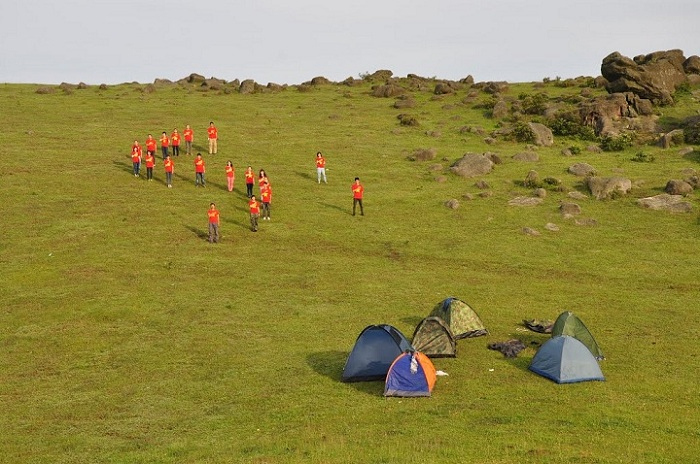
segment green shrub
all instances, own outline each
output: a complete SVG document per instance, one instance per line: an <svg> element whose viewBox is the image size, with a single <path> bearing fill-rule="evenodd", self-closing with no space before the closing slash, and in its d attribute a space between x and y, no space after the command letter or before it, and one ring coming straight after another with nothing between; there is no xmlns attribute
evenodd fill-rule
<svg viewBox="0 0 700 464"><path fill-rule="evenodd" d="M654 162L655 158L654 156L643 152L640 152L631 158L631 161L636 162Z"/></svg>
<svg viewBox="0 0 700 464"><path fill-rule="evenodd" d="M532 95L527 93L523 93L518 96L521 103L521 111L526 114L538 115L542 114L546 110L549 97L544 93L539 93Z"/></svg>
<svg viewBox="0 0 700 464"><path fill-rule="evenodd" d="M683 129L684 133L684 139L686 143L696 145L700 144L700 121Z"/></svg>
<svg viewBox="0 0 700 464"><path fill-rule="evenodd" d="M581 153L581 148L577 146L571 146L567 148L571 153L573 155L577 155Z"/></svg>
<svg viewBox="0 0 700 464"><path fill-rule="evenodd" d="M607 135L602 137L600 143L601 148L606 152L615 151L622 151L632 146L634 140L634 136L632 132L627 132L616 136L611 135Z"/></svg>
<svg viewBox="0 0 700 464"><path fill-rule="evenodd" d="M585 140L596 140L595 132L593 128L582 124L576 121L569 115L563 115L551 121L547 121L546 124L552 131L554 135L576 137Z"/></svg>
<svg viewBox="0 0 700 464"><path fill-rule="evenodd" d="M525 122L516 122L513 126L510 136L513 139L519 142L534 142L536 135L530 126Z"/></svg>

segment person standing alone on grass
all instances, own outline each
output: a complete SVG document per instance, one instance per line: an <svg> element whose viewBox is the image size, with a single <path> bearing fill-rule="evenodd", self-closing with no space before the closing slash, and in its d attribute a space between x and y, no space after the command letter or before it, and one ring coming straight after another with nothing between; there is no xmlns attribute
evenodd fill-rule
<svg viewBox="0 0 700 464"><path fill-rule="evenodd" d="M140 173L141 155L141 151L140 147L136 145L132 147L132 151L131 156L133 167L134 176L138 178Z"/></svg>
<svg viewBox="0 0 700 464"><path fill-rule="evenodd" d="M147 139L145 144L147 153L148 152L150 152L155 155L156 150L157 146L157 142L156 141L151 134L148 134Z"/></svg>
<svg viewBox="0 0 700 464"><path fill-rule="evenodd" d="M251 230L256 233L258 229L258 220L260 212L260 206L254 195L252 195L250 200L248 204L249 204L250 216Z"/></svg>
<svg viewBox="0 0 700 464"><path fill-rule="evenodd" d="M317 180L320 185L321 179L322 177L325 184L327 182L325 168L326 161L321 152L319 151L316 155Z"/></svg>
<svg viewBox="0 0 700 464"><path fill-rule="evenodd" d="M201 153L197 153L196 157L194 161L195 171L196 176L195 183L196 188L201 182L201 186L205 188L205 162L202 157Z"/></svg>
<svg viewBox="0 0 700 464"><path fill-rule="evenodd" d="M208 212L209 228L209 243L218 243L219 239L219 222L220 214L216 207L215 203L213 201L210 205Z"/></svg>
<svg viewBox="0 0 700 464"><path fill-rule="evenodd" d="M260 188L261 192L262 210L262 219L265 220L270 221L270 207L272 191L269 182L265 181Z"/></svg>
<svg viewBox="0 0 700 464"><path fill-rule="evenodd" d="M226 165L225 170L227 178L227 187L229 192L232 192L234 188L235 172L235 170L232 164L232 161L228 160Z"/></svg>
<svg viewBox="0 0 700 464"><path fill-rule="evenodd" d="M146 166L147 172L147 180L152 182L153 178L153 168L155 164L155 158L153 154L147 152L145 159Z"/></svg>
<svg viewBox="0 0 700 464"><path fill-rule="evenodd" d="M167 135L165 131L163 131L160 139L162 152L163 160L168 154L168 149L170 144L170 140Z"/></svg>
<svg viewBox="0 0 700 464"><path fill-rule="evenodd" d="M217 129L214 125L213 121L209 123L207 131L208 135L209 149L209 154L217 154L218 137L218 133Z"/></svg>
<svg viewBox="0 0 700 464"><path fill-rule="evenodd" d="M246 186L246 195L249 199L253 196L254 174L253 168L250 166L248 166L244 174L245 178Z"/></svg>
<svg viewBox="0 0 700 464"><path fill-rule="evenodd" d="M181 138L181 136L179 133L177 128L176 127L170 137L171 141L173 156L179 157L179 150Z"/></svg>
<svg viewBox="0 0 700 464"><path fill-rule="evenodd" d="M361 185L359 177L356 177L352 186L353 198L353 206L352 215L355 216L356 212L356 207L359 203L360 210L360 214L364 217L363 204L363 197L364 187Z"/></svg>
<svg viewBox="0 0 700 464"><path fill-rule="evenodd" d="M189 124L188 124L183 132L183 134L185 142L186 154L191 156L192 152L192 146L194 135L194 133Z"/></svg>
<svg viewBox="0 0 700 464"><path fill-rule="evenodd" d="M172 177L174 170L174 164L170 156L166 156L165 160L164 161L164 166L166 179L166 183L168 188L172 188Z"/></svg>

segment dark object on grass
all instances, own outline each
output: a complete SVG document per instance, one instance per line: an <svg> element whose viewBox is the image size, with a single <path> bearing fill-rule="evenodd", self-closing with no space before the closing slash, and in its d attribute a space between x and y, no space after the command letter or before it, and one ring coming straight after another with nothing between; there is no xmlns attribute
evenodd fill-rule
<svg viewBox="0 0 700 464"><path fill-rule="evenodd" d="M516 339L512 339L505 342L497 342L486 345L489 349L499 351L507 358L516 358L520 351L526 348L526 345L520 340Z"/></svg>
<svg viewBox="0 0 700 464"><path fill-rule="evenodd" d="M551 333L553 325L554 325L554 321L548 320L544 320L532 319L530 320L523 320L523 323L528 329L538 333Z"/></svg>

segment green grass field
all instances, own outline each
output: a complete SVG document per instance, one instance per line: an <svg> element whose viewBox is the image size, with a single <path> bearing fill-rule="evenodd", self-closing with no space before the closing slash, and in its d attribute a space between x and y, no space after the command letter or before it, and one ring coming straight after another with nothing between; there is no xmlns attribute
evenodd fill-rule
<svg viewBox="0 0 700 464"><path fill-rule="evenodd" d="M489 146L465 125L492 130L497 126L478 105L463 103L467 90L440 97L415 90L416 108L396 110L393 99L371 97L369 82L354 86L324 85L301 93L294 86L278 93L228 94L175 86L146 93L136 83L40 95L35 85L1 85L0 212L2 219L0 309L0 463L183 463L188 462L311 463L541 463L691 463L700 448L699 229L697 192L688 197L696 212L678 215L640 208L634 200L662 192L667 180L699 168L700 156L648 146L612 153L560 154L563 148L587 143L557 138L554 147L537 149L541 161L528 164L511 159L526 145L501 141ZM444 297L457 296L473 305L491 332L487 337L458 341L458 358L433 361L450 376L439 378L430 399L384 399L382 382L344 384L338 379L359 332L369 324L390 323L410 338L417 323ZM522 319L553 319L564 310L573 311L586 323L608 358L600 363L607 382L558 385L528 371L529 361L546 336L523 331ZM159 155L153 183L131 175L130 142L192 124L196 150L205 153L206 126L212 119L219 129L219 154L206 157L208 188L195 188L192 158L177 157L173 189L166 189ZM625 175L637 185L630 195L609 201L580 200L581 218L595 220L595 225L578 225L558 212L569 191L582 190L581 180L565 172L574 162L589 162L603 175ZM242 174L247 165L267 170L273 189L272 222L261 222L259 233L250 232ZM520 185L530 169L562 179L566 192L549 191L542 206L522 208L506 204L514 197L533 193ZM495 152L505 161L486 177L463 179L449 173L448 166L467 152ZM512 361L485 347L489 343L518 337L531 346ZM221 244L208 244L206 209L213 200L221 210ZM365 187L365 217L351 216L353 177L360 176ZM582 89L512 83L509 95L543 90L553 97ZM694 113L698 105L690 93L674 107L660 110L668 120ZM316 183L314 157L319 149L327 156L328 185ZM226 192L224 167L228 159L237 167L235 192ZM436 148L435 162L407 161L414 149ZM397 114L414 113L421 126L400 126ZM641 149L655 156L653 164L630 161ZM481 198L476 180L489 182L491 196ZM452 197L461 201L457 211L443 206ZM521 232L525 226L541 231L535 238ZM549 222L559 225L559 232L544 230Z"/></svg>

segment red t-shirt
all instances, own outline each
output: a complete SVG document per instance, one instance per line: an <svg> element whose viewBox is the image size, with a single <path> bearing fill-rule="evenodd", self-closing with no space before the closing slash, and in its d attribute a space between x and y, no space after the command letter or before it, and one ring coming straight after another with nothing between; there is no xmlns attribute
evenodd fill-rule
<svg viewBox="0 0 700 464"><path fill-rule="evenodd" d="M170 143L170 141L167 135L163 135L160 139L161 145L163 147L168 147Z"/></svg>
<svg viewBox="0 0 700 464"><path fill-rule="evenodd" d="M195 158L194 162L196 173L204 173L205 171L205 163L203 158L199 157Z"/></svg>
<svg viewBox="0 0 700 464"><path fill-rule="evenodd" d="M132 154L133 154L135 150L137 152L139 156L142 156L142 147L139 145L135 144L133 145L132 146Z"/></svg>
<svg viewBox="0 0 700 464"><path fill-rule="evenodd" d="M209 209L208 212L209 223L216 224L220 223L219 222L219 211L216 209Z"/></svg>
<svg viewBox="0 0 700 464"><path fill-rule="evenodd" d="M226 165L225 170L227 177L232 178L234 177L234 167L232 166L227 166Z"/></svg>
<svg viewBox="0 0 700 464"><path fill-rule="evenodd" d="M187 141L192 142L193 140L193 130L191 129L185 129L183 133L186 142Z"/></svg>
<svg viewBox="0 0 700 464"><path fill-rule="evenodd" d="M259 203L255 200L251 199L249 202L250 212L252 214L259 214L260 210L259 207Z"/></svg>
<svg viewBox="0 0 700 464"><path fill-rule="evenodd" d="M179 146L181 138L180 134L178 133L173 133L171 136L171 141L173 146Z"/></svg>
<svg viewBox="0 0 700 464"><path fill-rule="evenodd" d="M169 157L164 160L164 162L165 172L172 173L173 171L174 165L172 160Z"/></svg>
<svg viewBox="0 0 700 464"><path fill-rule="evenodd" d="M325 158L321 156L316 158L316 164L317 168L325 168Z"/></svg>
<svg viewBox="0 0 700 464"><path fill-rule="evenodd" d="M151 138L149 139L147 139L145 144L146 146L146 150L149 151L156 151L157 143L155 139Z"/></svg>
<svg viewBox="0 0 700 464"><path fill-rule="evenodd" d="M148 168L152 168L154 167L155 157L148 153L145 159L146 167Z"/></svg>
<svg viewBox="0 0 700 464"><path fill-rule="evenodd" d="M261 199L263 203L271 203L271 195L272 193L271 188L269 184L264 184L261 188Z"/></svg>
<svg viewBox="0 0 700 464"><path fill-rule="evenodd" d="M141 156L136 148L132 150L132 155L131 155L133 164L134 163L140 163L141 159Z"/></svg>
<svg viewBox="0 0 700 464"><path fill-rule="evenodd" d="M217 131L216 127L212 126L210 126L207 130L209 140L210 139L217 139Z"/></svg>
<svg viewBox="0 0 700 464"><path fill-rule="evenodd" d="M246 170L245 174L246 184L254 184L254 174L252 170Z"/></svg>
<svg viewBox="0 0 700 464"><path fill-rule="evenodd" d="M357 184L353 183L352 186L353 198L356 199L362 199L363 197L363 193L364 189L362 185L361 184Z"/></svg>

